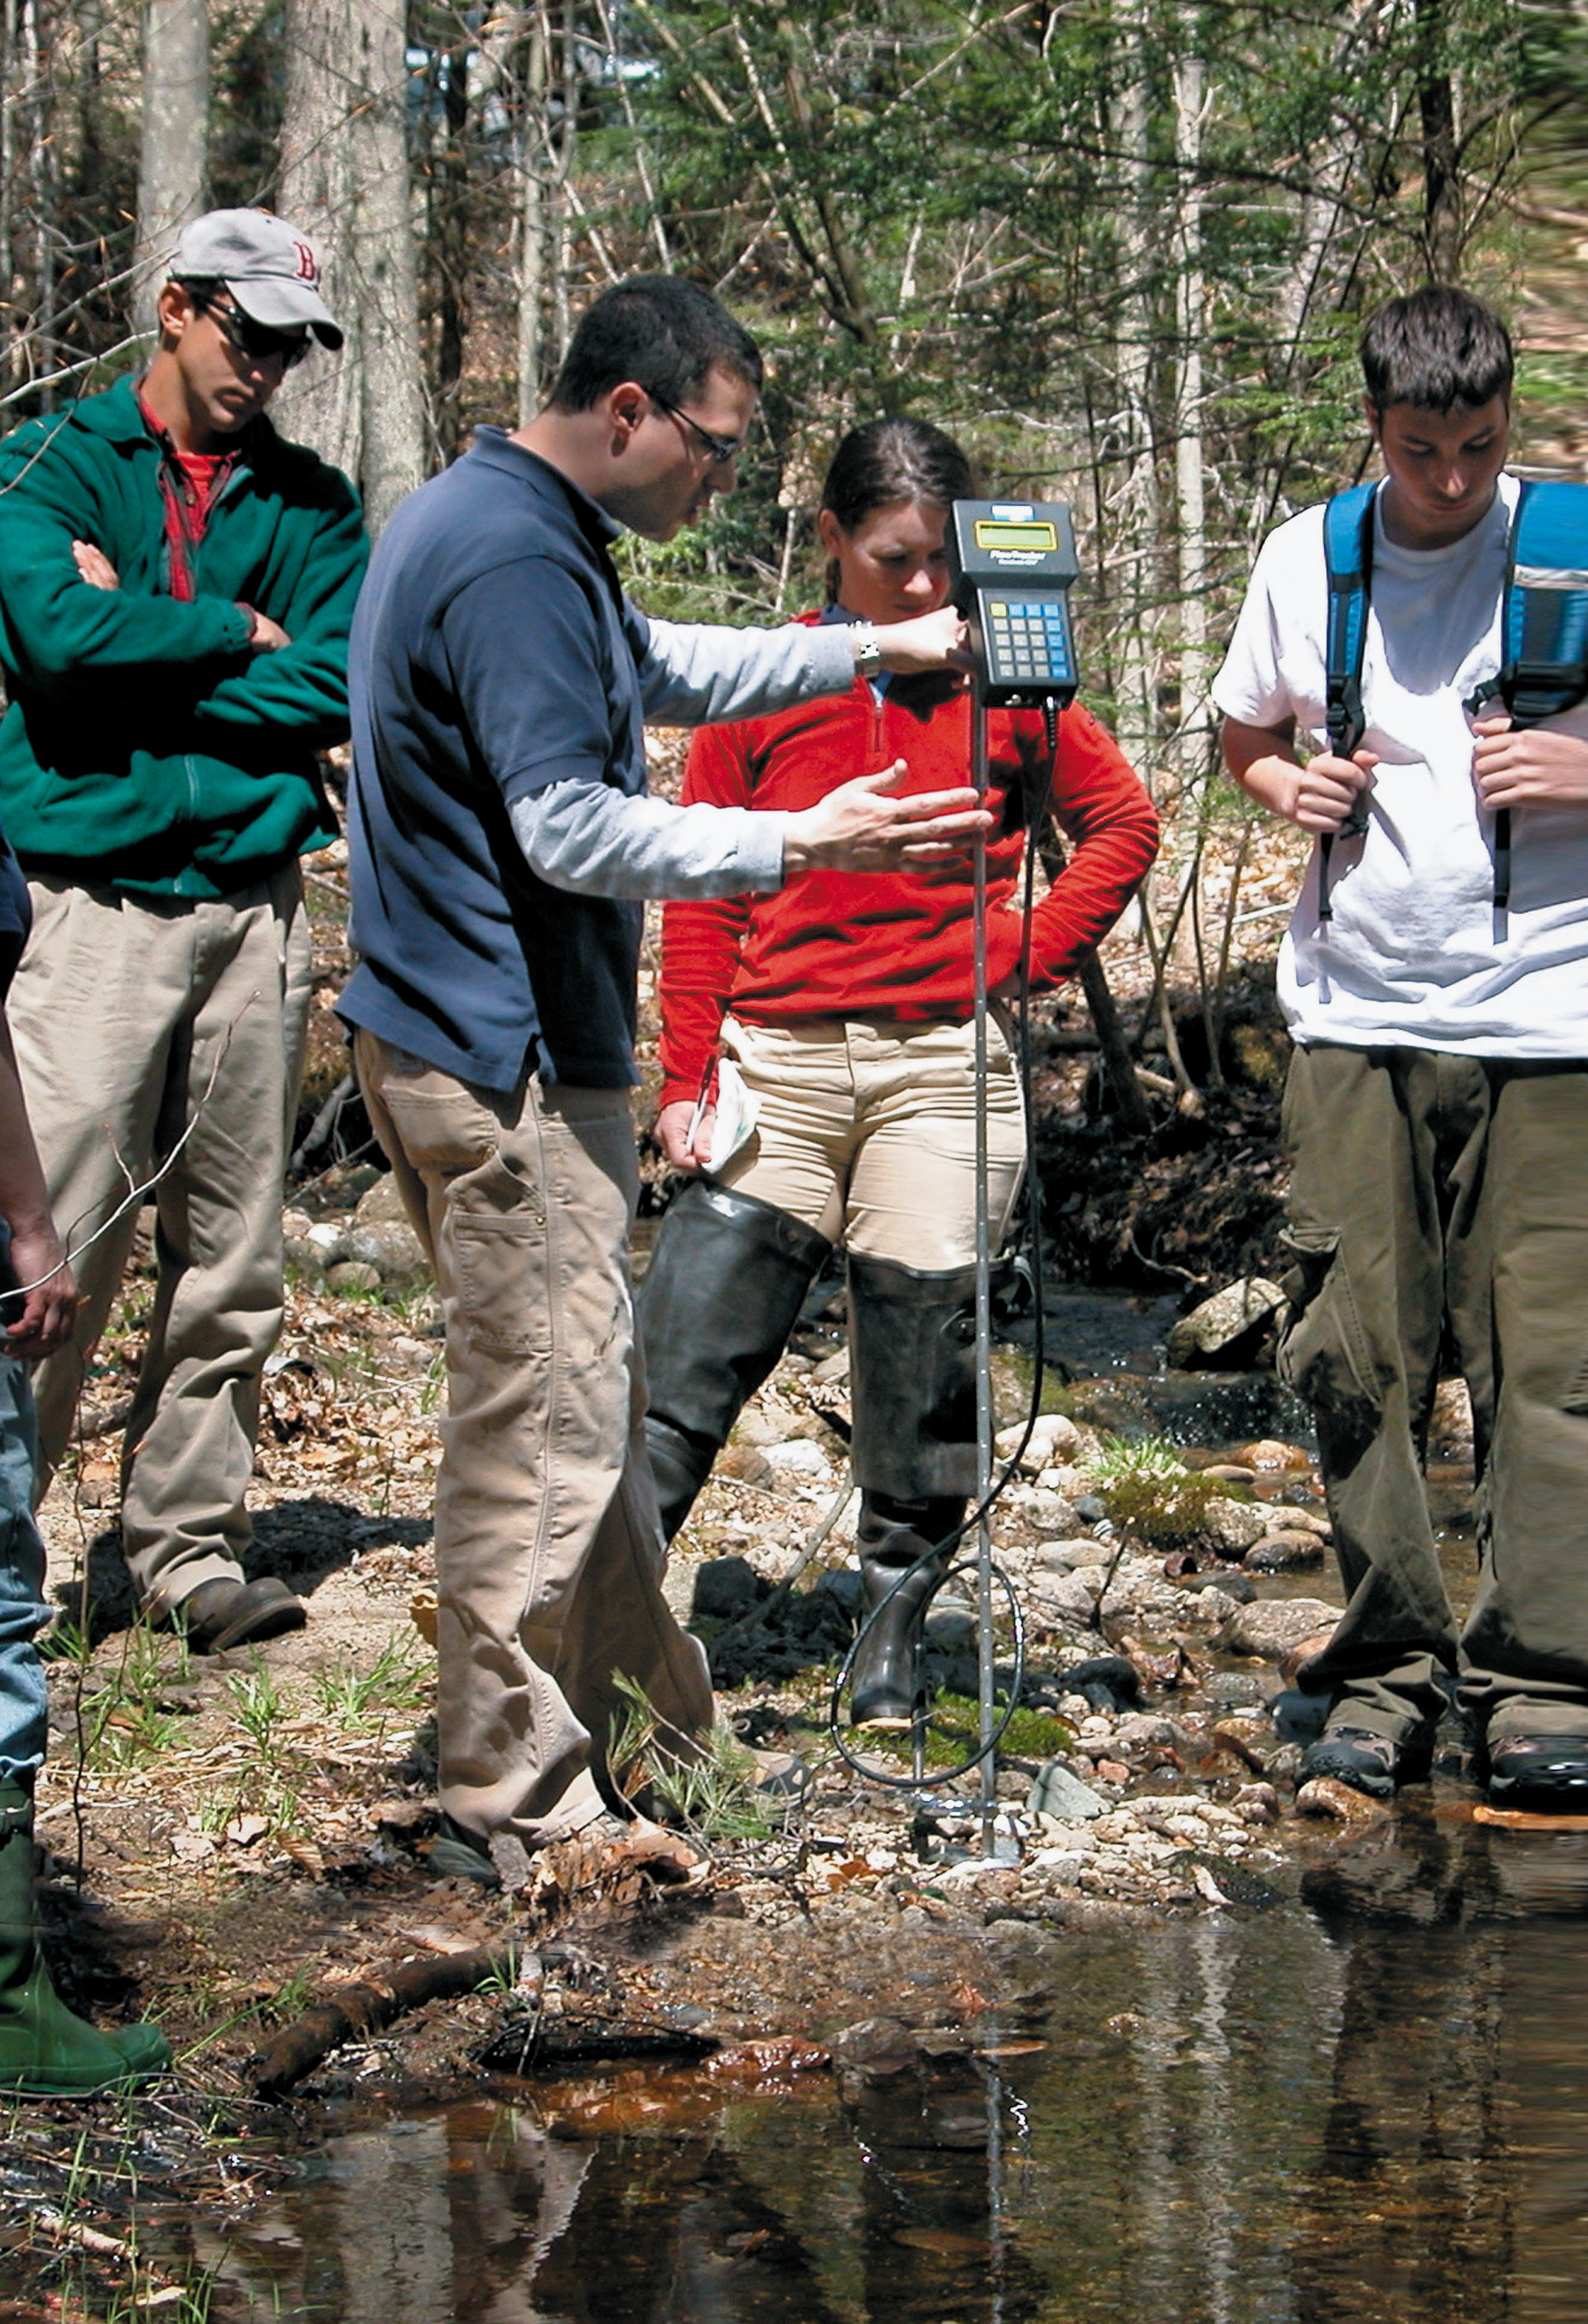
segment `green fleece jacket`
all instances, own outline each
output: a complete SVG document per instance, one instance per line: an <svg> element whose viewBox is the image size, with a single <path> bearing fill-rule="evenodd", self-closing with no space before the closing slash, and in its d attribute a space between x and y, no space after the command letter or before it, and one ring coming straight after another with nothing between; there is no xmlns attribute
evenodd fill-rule
<svg viewBox="0 0 1588 2324"><path fill-rule="evenodd" d="M320 781L317 752L348 734L346 671L349 627L368 551L356 498L346 478L258 419L237 439L242 451L193 560L194 600L170 595L158 447L144 425L132 381L126 380L69 410L25 424L0 446L0 650L10 706L0 727L0 819L25 867L135 892L212 898L251 884L336 834ZM71 552L74 540L96 544L116 569L120 588L105 592L79 579ZM288 648L252 656L245 606L255 607L287 631Z"/></svg>

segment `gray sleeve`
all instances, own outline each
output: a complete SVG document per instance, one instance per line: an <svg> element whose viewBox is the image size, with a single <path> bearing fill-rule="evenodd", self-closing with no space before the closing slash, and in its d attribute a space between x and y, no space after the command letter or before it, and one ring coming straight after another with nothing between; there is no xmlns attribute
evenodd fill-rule
<svg viewBox="0 0 1588 2324"><path fill-rule="evenodd" d="M784 837L788 815L700 804L682 807L646 796L628 797L599 780L569 779L510 801L509 809L516 837L530 868L549 885L570 892L628 899L688 897L711 898L776 890L782 885Z"/></svg>
<svg viewBox="0 0 1588 2324"><path fill-rule="evenodd" d="M848 692L855 678L854 647L847 623L794 623L772 630L665 622L649 620L649 650L639 669L646 715L655 723L679 725L711 724L763 715L814 696Z"/></svg>

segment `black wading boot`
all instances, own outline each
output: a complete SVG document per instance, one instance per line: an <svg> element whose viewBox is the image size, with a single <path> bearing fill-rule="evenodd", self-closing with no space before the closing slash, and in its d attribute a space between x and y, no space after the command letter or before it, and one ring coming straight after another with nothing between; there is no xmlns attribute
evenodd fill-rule
<svg viewBox="0 0 1588 2324"><path fill-rule="evenodd" d="M950 1496L907 1502L882 1493L863 1492L857 1539L867 1614L882 1608L861 1640L851 1674L851 1723L857 1727L898 1729L912 1726L918 1684L918 1646L923 1611L943 1572L947 1556L940 1546L959 1524L967 1506L963 1499Z"/></svg>
<svg viewBox="0 0 1588 2324"><path fill-rule="evenodd" d="M33 1804L31 1788L21 1781L0 1782L0 2090L45 2096L80 2096L150 2080L170 2064L170 2048L155 2027L142 2023L103 2034L68 2010L54 1990L35 1935L32 1846Z"/></svg>
<svg viewBox="0 0 1588 2324"><path fill-rule="evenodd" d="M741 1408L780 1358L810 1286L832 1248L825 1237L772 1204L696 1179L684 1187L664 1219L636 1307L649 1393L645 1433L667 1540L681 1527Z"/></svg>
<svg viewBox="0 0 1588 2324"><path fill-rule="evenodd" d="M912 1723L917 1690L919 1641L924 1610L955 1551L942 1545L960 1522L976 1479L975 1269L927 1272L852 1253L849 1262L853 1429L850 1459L863 1497L858 1544L867 1611L882 1609L861 1639L851 1674L851 1721L856 1727L904 1728Z"/></svg>

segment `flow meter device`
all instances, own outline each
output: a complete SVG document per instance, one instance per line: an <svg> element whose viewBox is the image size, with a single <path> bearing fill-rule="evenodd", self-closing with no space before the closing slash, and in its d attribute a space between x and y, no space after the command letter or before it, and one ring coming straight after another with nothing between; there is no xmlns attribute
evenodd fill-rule
<svg viewBox="0 0 1588 2324"><path fill-rule="evenodd" d="M1065 505L960 501L953 503L948 536L953 603L968 623L978 667L977 696L982 706L1032 707L1051 698L1063 707L1075 696L1078 680L1068 595L1079 572L1069 512Z"/></svg>

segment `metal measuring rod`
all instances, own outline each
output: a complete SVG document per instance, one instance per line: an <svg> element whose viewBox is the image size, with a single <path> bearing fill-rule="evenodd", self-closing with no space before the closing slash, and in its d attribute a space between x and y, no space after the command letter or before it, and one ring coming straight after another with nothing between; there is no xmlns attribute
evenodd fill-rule
<svg viewBox="0 0 1588 2324"><path fill-rule="evenodd" d="M1080 574L1069 511L1064 504L963 501L953 503L947 536L953 603L968 625L975 666L972 679L972 781L980 795L988 786L988 710L994 707L1043 708L1051 748L1057 748L1057 713L1072 700L1079 687L1068 594ZM987 1502L992 1490L994 1418L990 1361L991 1261L987 1121L987 868L985 838L978 834L974 853L973 927L976 1130L975 1226L976 1356L978 1409L978 1632L982 1849L985 1858L994 1857L996 1802L993 1558Z"/></svg>

